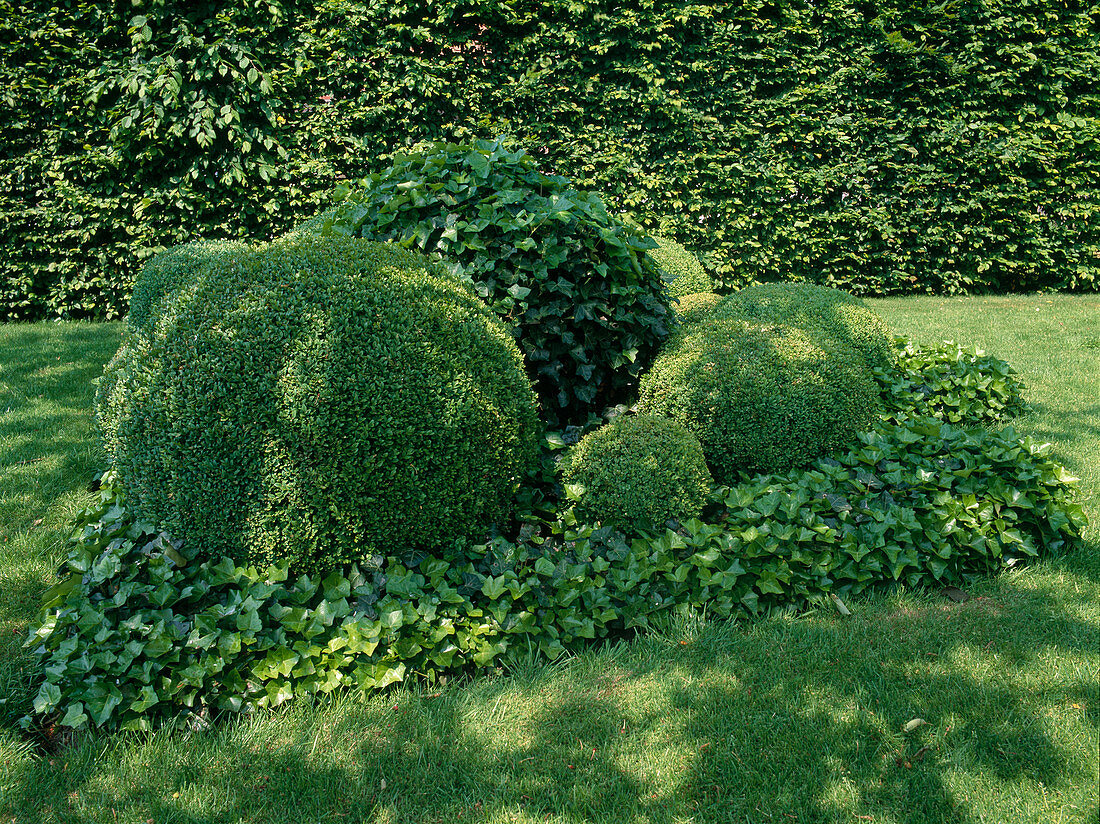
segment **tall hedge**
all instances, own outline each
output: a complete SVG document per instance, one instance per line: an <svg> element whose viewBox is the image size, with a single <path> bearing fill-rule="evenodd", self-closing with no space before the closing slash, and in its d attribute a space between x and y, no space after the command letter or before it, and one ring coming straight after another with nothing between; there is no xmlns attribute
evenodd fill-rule
<svg viewBox="0 0 1100 824"><path fill-rule="evenodd" d="M390 154L423 140L465 140L509 133L546 168L597 192L653 229L703 254L726 288L756 280L809 280L865 294L1037 289L1096 290L1100 284L1100 9L1092 0L959 0L948 2L829 0L739 0L718 4L658 0L638 8L585 0L406 0L266 0L250 3L81 0L0 0L0 318L120 314L135 269L156 250L193 238L272 238L315 211L338 181L383 169Z"/></svg>

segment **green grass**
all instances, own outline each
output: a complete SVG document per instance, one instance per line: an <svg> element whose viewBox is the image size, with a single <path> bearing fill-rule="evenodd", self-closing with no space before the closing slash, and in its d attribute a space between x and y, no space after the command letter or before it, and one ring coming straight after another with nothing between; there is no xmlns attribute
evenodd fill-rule
<svg viewBox="0 0 1100 824"><path fill-rule="evenodd" d="M59 560L66 524L99 461L88 414L92 379L117 342L118 326L0 326L0 699L0 821L179 822L297 821L442 822L953 822L1097 822L1100 716L1100 297L1038 296L982 299L899 299L873 302L894 330L928 341L950 337L1009 360L1021 373L1036 411L1017 427L1054 443L1061 459L1082 479L1082 493L1091 521L1084 550L974 585L969 602L955 604L934 593L899 593L856 601L850 619L830 612L729 623L687 620L629 643L587 652L571 660L438 688L404 688L366 700L338 699L232 721L207 732L83 738L52 757L35 755L11 725L25 709L30 675L20 645L37 597ZM928 721L907 734L902 727L914 717Z"/></svg>

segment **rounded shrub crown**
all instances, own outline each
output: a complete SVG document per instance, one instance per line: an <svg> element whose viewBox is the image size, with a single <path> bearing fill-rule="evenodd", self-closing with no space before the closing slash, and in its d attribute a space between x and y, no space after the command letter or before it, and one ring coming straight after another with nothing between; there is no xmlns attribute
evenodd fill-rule
<svg viewBox="0 0 1100 824"><path fill-rule="evenodd" d="M805 283L771 283L751 286L727 296L713 310L712 317L782 324L822 333L854 348L863 356L869 367L886 366L894 362L893 339L884 322L859 299L842 290Z"/></svg>
<svg viewBox="0 0 1100 824"><path fill-rule="evenodd" d="M707 499L712 482L698 439L682 425L671 420L653 415L632 415L619 417L583 438L567 453L560 470L563 483L583 486L577 509L580 516L587 520L608 523L627 530L662 528L669 519L686 520L699 515Z"/></svg>
<svg viewBox="0 0 1100 824"><path fill-rule="evenodd" d="M579 423L608 405L624 401L668 333L672 320L659 268L645 254L654 245L640 230L610 216L597 195L575 191L567 179L541 174L525 152L508 152L501 142L478 142L469 145L437 144L418 154L399 157L386 173L368 176L340 205L300 227L298 233L345 234L376 240L392 240L437 257L447 270L472 283L478 293L510 325L522 351L548 421L558 424Z"/></svg>
<svg viewBox="0 0 1100 824"><path fill-rule="evenodd" d="M659 236L652 236L657 247L648 251L648 255L666 272L668 290L671 297L680 298L691 294L710 291L715 287L713 282L698 259L682 245L671 239Z"/></svg>
<svg viewBox="0 0 1100 824"><path fill-rule="evenodd" d="M297 569L323 570L396 548L432 550L457 539L476 536L506 513L515 490L536 455L537 403L510 333L467 286L434 268L424 257L393 245L346 238L303 237L256 247L213 243L166 257L186 269L163 279L177 284L153 318L131 328L99 387L97 412L108 454L139 513L207 554L259 561L290 560Z"/></svg>
<svg viewBox="0 0 1100 824"><path fill-rule="evenodd" d="M740 472L773 472L799 466L830 450L852 442L859 431L868 428L875 413L877 393L870 371L853 350L831 339L787 326L726 319L712 319L685 326L656 361L641 385L641 411L664 416L682 423L698 437L711 470L718 483L736 484Z"/></svg>

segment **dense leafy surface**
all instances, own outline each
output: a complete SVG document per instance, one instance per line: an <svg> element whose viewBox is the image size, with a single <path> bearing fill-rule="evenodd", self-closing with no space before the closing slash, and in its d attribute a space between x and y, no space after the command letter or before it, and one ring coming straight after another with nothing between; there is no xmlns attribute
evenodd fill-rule
<svg viewBox="0 0 1100 824"><path fill-rule="evenodd" d="M708 315L715 319L738 319L756 323L790 325L803 330L819 333L852 348L862 356L869 367L885 367L893 362L892 339L883 320L859 299L842 290L805 283L784 282L772 284L749 286L724 298Z"/></svg>
<svg viewBox="0 0 1100 824"><path fill-rule="evenodd" d="M285 566L262 572L229 561L200 560L133 515L108 476L97 506L84 513L59 584L47 593L45 620L29 640L46 674L33 704L37 716L58 714L62 725L144 728L174 717L276 705L297 695L327 693L341 686L371 690L418 672L431 678L456 669L556 656L579 643L648 624L657 615L703 607L715 618L835 594L857 593L880 582L959 582L969 573L990 571L1072 545L1080 536L1081 510L1071 502L1072 479L1037 446L1011 432L970 434L934 420L917 419L862 436L860 445L836 459L823 459L807 472L761 477L717 493L711 523L690 520L681 531L632 537L578 523L571 510L517 544L500 539L458 557L392 556L344 575L288 581Z"/></svg>
<svg viewBox="0 0 1100 824"><path fill-rule="evenodd" d="M562 482L576 495L578 517L590 523L607 523L630 532L663 528L670 519L685 521L700 515L713 483L698 439L682 425L668 419L643 414L617 417L612 422L585 436L566 454L561 466Z"/></svg>
<svg viewBox="0 0 1100 824"><path fill-rule="evenodd" d="M714 283L700 262L691 252L675 241L664 237L657 236L652 239L657 243L657 247L648 251L649 256L663 269L668 282L668 289L671 296L678 299L691 294L712 291Z"/></svg>
<svg viewBox="0 0 1100 824"><path fill-rule="evenodd" d="M674 306L674 310L679 320L684 323L692 323L702 320L710 315L711 311L721 300L721 296L711 292L698 293L686 295L678 299Z"/></svg>
<svg viewBox="0 0 1100 824"><path fill-rule="evenodd" d="M735 319L715 319L712 313L707 319L685 326L670 341L643 380L639 405L643 411L677 420L698 436L714 478L721 483L733 484L742 472L777 471L808 464L816 456L853 443L856 433L868 427L876 414L876 388L868 368L855 349L811 330Z"/></svg>
<svg viewBox="0 0 1100 824"><path fill-rule="evenodd" d="M874 371L882 389L882 400L885 414L892 418L913 413L937 418L946 422L964 425L989 425L1027 412L1029 408L1023 396L1024 387L1013 368L1005 361L978 350L970 350L948 341L936 346L923 346L904 338L896 338L895 343L897 354L895 365Z"/></svg>
<svg viewBox="0 0 1100 824"><path fill-rule="evenodd" d="M557 427L580 424L604 408L626 400L669 332L672 320L660 268L646 255L654 243L633 226L611 217L597 195L576 190L567 179L540 174L532 157L520 151L509 152L500 141L458 145L439 145L397 159L390 170L370 177L348 193L345 202L301 227L299 233L339 234L400 243L438 258L441 266L468 282L511 327L538 392L544 416Z"/></svg>
<svg viewBox="0 0 1100 824"><path fill-rule="evenodd" d="M858 294L1097 288L1099 121L1097 116L1100 12L1092 2L969 0L949 5L833 0L767 4L760 0L688 5L663 0L637 8L593 2L339 2L292 0L226 5L159 0L137 7L96 0L48 4L6 0L0 10L0 317L121 316L133 274L154 251L199 237L264 239L281 233L316 209L338 180L381 170L388 156L423 140L465 140L511 133L542 163L708 258L727 288L760 279L803 279L847 288Z"/></svg>
<svg viewBox="0 0 1100 824"><path fill-rule="evenodd" d="M205 244L170 251L142 273L127 337L98 388L97 412L108 456L137 513L188 544L196 556L269 563L288 561L297 571L339 568L384 550L398 533L406 546L435 551L462 538L475 538L508 513L515 490L534 461L538 432L536 401L517 349L506 328L468 288L413 251L357 239L302 237L254 247L237 243Z"/></svg>

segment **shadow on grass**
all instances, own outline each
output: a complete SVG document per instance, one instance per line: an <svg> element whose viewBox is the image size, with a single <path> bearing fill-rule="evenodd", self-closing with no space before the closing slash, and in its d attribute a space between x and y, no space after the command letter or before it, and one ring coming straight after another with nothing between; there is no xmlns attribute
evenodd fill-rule
<svg viewBox="0 0 1100 824"><path fill-rule="evenodd" d="M394 693L364 702L344 699L233 722L213 733L90 740L54 761L24 760L9 787L7 809L18 821L127 819L224 824L245 820L454 821L470 820L822 822L881 819L906 824L964 824L1009 815L1017 794L1032 789L1041 800L1087 786L1089 767L1051 725L1037 721L1054 706L1076 701L1089 708L1094 730L1097 690L1087 676L1047 678L1048 657L1096 650L1097 628L1039 592L999 583L987 595L956 606L928 598L909 598L893 606L868 604L854 618L773 619L752 625L697 624L582 656L564 668L548 668L514 678L480 679L433 694ZM928 722L906 733L902 728L915 717Z"/></svg>

